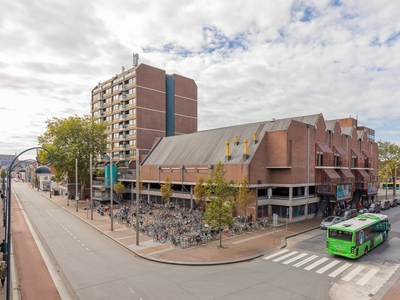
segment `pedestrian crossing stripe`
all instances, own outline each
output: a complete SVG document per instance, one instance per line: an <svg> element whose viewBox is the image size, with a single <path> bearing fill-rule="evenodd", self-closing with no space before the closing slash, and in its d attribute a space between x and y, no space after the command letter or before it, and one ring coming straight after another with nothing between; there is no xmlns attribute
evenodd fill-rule
<svg viewBox="0 0 400 300"><path fill-rule="evenodd" d="M310 271L323 264L331 258L323 257L316 261L313 261L319 257L315 255L308 256L308 253L299 253L296 251L290 251L286 249L262 258L266 260L271 260L274 262L282 262L282 264L287 265L299 261L292 266L294 267L300 267L308 263L312 263L304 268L304 270ZM356 283L358 285L363 286L380 271L374 268L370 270L359 279ZM350 281L362 271L365 269L365 265L359 265L340 280L346 281ZM328 274L328 276L334 278L348 269L355 264L349 263L344 263L344 264L332 272ZM331 269L337 265L342 262L339 260L334 260L326 265L314 271L319 274L322 274Z"/></svg>

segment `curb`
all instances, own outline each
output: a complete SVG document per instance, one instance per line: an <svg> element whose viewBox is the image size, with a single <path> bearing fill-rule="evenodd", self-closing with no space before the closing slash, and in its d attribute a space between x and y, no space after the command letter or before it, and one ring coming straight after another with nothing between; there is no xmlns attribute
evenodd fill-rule
<svg viewBox="0 0 400 300"><path fill-rule="evenodd" d="M281 245L267 251L261 253L246 257L238 259L225 261L213 262L192 262L172 261L168 260L158 259L145 255L141 254L134 250L119 242L108 234L102 231L84 219L83 219L72 212L66 209L61 205L45 195L46 194L40 194L45 198L51 201L55 204L62 208L69 213L75 216L76 218L89 225L100 233L132 253L141 258L146 260L165 264L174 265L199 266L207 266L224 265L244 262L253 260L263 256L268 253L286 247L286 239L316 229L320 227L314 227L289 235L285 236L281 238Z"/></svg>

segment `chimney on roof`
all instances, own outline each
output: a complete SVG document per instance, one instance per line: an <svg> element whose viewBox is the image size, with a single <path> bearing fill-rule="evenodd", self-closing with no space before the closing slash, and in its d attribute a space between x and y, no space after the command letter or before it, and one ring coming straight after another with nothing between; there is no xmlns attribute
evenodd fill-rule
<svg viewBox="0 0 400 300"><path fill-rule="evenodd" d="M244 161L248 159L249 158L248 151L248 141L246 138L244 141L244 150L243 159Z"/></svg>
<svg viewBox="0 0 400 300"><path fill-rule="evenodd" d="M230 142L228 141L226 141L226 150L225 161L229 161L231 157L230 154Z"/></svg>
<svg viewBox="0 0 400 300"><path fill-rule="evenodd" d="M253 134L253 143L256 144L257 143L257 139L256 134Z"/></svg>

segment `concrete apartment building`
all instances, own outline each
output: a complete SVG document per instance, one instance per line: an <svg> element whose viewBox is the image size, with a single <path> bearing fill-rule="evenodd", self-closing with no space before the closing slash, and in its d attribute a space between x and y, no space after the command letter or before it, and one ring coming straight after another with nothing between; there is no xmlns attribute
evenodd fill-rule
<svg viewBox="0 0 400 300"><path fill-rule="evenodd" d="M122 72L99 84L92 90L91 109L92 116L108 123L107 132L107 153L111 155L114 162L118 167L118 173L120 177L126 177L130 173L134 173L136 168L136 156L138 149L140 157L145 157L152 147L154 142L157 138L192 133L197 131L197 84L191 79L175 74L169 75L163 70L144 64L140 64ZM103 183L95 181L95 188L99 188L95 195L95 199L103 200L110 197L105 193ZM104 157L99 157L101 163L96 167L103 168L107 161Z"/></svg>
<svg viewBox="0 0 400 300"><path fill-rule="evenodd" d="M229 179L240 180L247 177L256 200L247 212L257 217L270 216L275 213L282 219L287 218L293 222L322 215L328 206L331 212L347 206L357 207L358 203L366 204L376 197L378 185L378 146L374 139L374 130L358 125L356 119L325 120L322 114L298 117L247 124L215 129L183 135L159 138L150 153L141 164L140 177L146 188L141 195L149 201L161 203L160 185L168 175L173 183L174 193L170 202L194 208L194 187L199 177L208 178L219 161L223 162ZM136 180L133 175L131 179L121 179L127 184Z"/></svg>

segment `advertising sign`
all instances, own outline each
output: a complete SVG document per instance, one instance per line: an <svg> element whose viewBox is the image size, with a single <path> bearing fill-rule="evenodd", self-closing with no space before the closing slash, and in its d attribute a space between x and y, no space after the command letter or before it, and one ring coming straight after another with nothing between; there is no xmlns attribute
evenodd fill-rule
<svg viewBox="0 0 400 300"><path fill-rule="evenodd" d="M337 185L337 199L338 201L342 201L347 199L351 199L351 184L345 184L341 185Z"/></svg>

